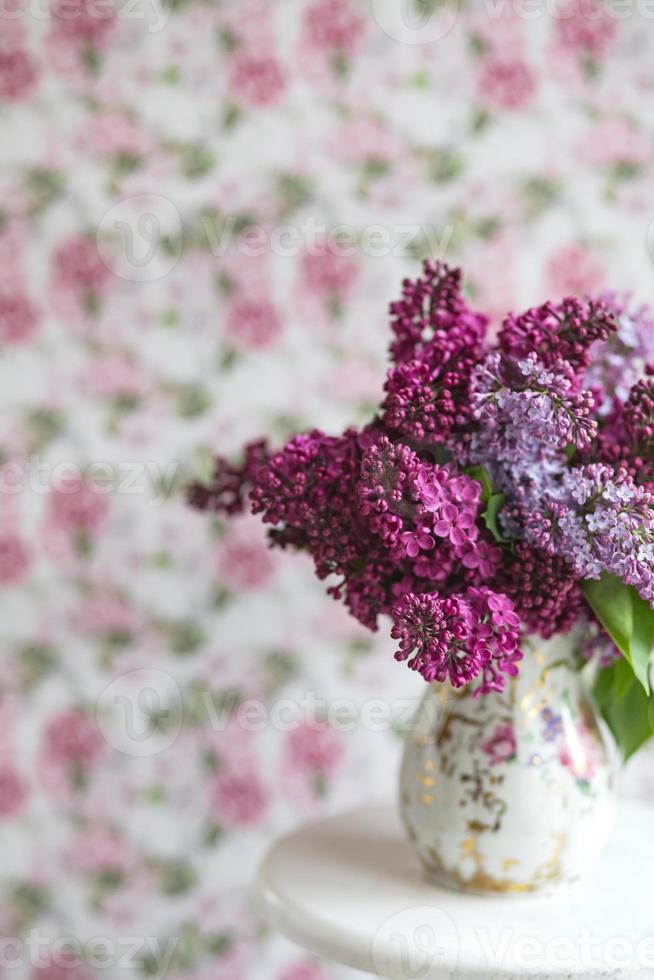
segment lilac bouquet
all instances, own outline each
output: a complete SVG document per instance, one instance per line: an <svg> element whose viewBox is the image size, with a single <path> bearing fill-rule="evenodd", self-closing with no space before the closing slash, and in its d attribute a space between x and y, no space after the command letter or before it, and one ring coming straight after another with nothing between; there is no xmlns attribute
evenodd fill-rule
<svg viewBox="0 0 654 980"><path fill-rule="evenodd" d="M248 445L238 465L218 457L211 482L191 485L188 495L193 506L231 515L249 506L268 526L271 545L309 552L319 578L329 580L328 592L369 629L376 630L380 616L390 616L399 659L430 681L472 686L475 698L501 689L519 671L521 631L548 637L584 625L582 652L601 661L596 693L608 722L628 755L652 733L654 714L650 709L649 661L654 637L654 373L654 322L649 311L614 293L581 299L568 298L507 316L494 342L487 336L488 318L470 307L462 293L461 271L427 260L421 278L404 282L401 299L391 304L391 364L378 413L366 426L333 437L317 430L296 436L278 451L261 441Z"/></svg>

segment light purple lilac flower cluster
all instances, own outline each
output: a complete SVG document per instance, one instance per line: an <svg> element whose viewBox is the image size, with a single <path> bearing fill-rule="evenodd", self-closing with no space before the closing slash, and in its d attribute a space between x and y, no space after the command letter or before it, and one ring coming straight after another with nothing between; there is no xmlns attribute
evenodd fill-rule
<svg viewBox="0 0 654 980"><path fill-rule="evenodd" d="M460 271L428 260L420 278L403 282L401 299L391 305L391 365L378 414L363 428L331 437L318 430L292 438L280 451L270 451L264 442L251 443L240 466L218 458L212 481L189 488L189 499L198 508L233 514L248 506L268 524L271 544L310 553L320 579L329 579L328 591L372 630L381 615L391 616L398 654L430 682L448 680L456 687L471 682L475 695L501 689L518 668L520 629L548 636L593 616L583 599L580 582L608 572L621 578L654 605L654 379L646 376L654 356L654 323L649 311L616 294L550 303L507 317L494 345L486 337L487 317L471 308L463 297Z"/></svg>
<svg viewBox="0 0 654 980"><path fill-rule="evenodd" d="M591 414L593 399L590 392L578 390L575 376L567 362L561 362L558 368L547 369L533 352L516 360L493 350L477 368L471 387L472 416L478 424L462 454L471 463L483 463L499 488L510 493L513 487L527 481L542 484L557 468L562 455L569 446L579 450L588 449L597 433L597 425Z"/></svg>
<svg viewBox="0 0 654 980"><path fill-rule="evenodd" d="M578 579L595 579L606 571L619 577L628 584L634 586L645 600L654 604L654 496L633 481L626 471L615 471L604 464L590 464L584 467L568 469L559 483L535 498L525 494L523 527L526 539L546 552L564 557Z"/></svg>

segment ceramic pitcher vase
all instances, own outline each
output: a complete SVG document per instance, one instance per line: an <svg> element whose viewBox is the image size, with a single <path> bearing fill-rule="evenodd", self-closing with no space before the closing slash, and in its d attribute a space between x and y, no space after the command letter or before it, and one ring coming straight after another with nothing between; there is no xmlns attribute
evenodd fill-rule
<svg viewBox="0 0 654 980"><path fill-rule="evenodd" d="M614 807L611 748L591 703L584 676L574 669L576 631L546 641L534 636L524 637L520 676L507 682L506 691L474 699L468 689L458 692L446 686L430 685L407 736L400 777L400 805L403 821L426 873L434 882L457 890L478 893L543 893L574 882L599 853L611 830Z"/></svg>

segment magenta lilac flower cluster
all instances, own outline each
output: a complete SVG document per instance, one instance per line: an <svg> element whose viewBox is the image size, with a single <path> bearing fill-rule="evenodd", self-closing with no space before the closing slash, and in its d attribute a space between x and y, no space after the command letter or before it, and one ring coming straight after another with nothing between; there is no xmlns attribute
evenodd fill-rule
<svg viewBox="0 0 654 980"><path fill-rule="evenodd" d="M420 672L428 682L449 680L456 689L481 675L482 683L476 687L475 695L494 690L504 690L505 675L516 676L518 669L516 663L522 656L518 648L520 621L509 598L485 588L470 587L464 594L445 598L432 593L408 593L393 608L394 625L390 635L401 642L397 660L408 660L411 668Z"/></svg>
<svg viewBox="0 0 654 980"><path fill-rule="evenodd" d="M544 303L518 316L509 313L494 343L487 337L488 318L471 308L463 295L461 273L442 263L426 261L422 277L403 283L402 297L391 305L391 363L379 411L364 428L333 436L316 431L296 436L276 452L260 441L247 447L240 465L218 458L212 481L190 487L190 500L196 507L233 515L247 506L267 524L272 545L307 552L328 588L367 628L377 629L380 616L390 616L398 657L429 681L473 686L475 695L501 690L518 669L520 630L549 635L567 630L584 618L590 625L588 649L601 649L605 663L612 653L583 597L581 582L609 573L635 588L645 601L654 605L654 389L649 366L654 359L654 322L647 308L635 306L629 297L612 294Z"/></svg>

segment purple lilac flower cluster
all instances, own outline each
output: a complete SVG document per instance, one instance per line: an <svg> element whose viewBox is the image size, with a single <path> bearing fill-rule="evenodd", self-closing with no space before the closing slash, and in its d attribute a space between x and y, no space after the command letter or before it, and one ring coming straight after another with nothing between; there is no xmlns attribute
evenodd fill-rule
<svg viewBox="0 0 654 980"><path fill-rule="evenodd" d="M585 604L574 570L566 560L547 550L541 549L525 540L513 542L511 558L504 562L495 584L514 602L525 628L548 638L557 633L565 633L578 621L584 612Z"/></svg>
<svg viewBox="0 0 654 980"><path fill-rule="evenodd" d="M461 272L439 263L425 263L424 276L416 281L404 280L402 300L391 304L392 327L395 337L391 345L391 353L396 365L390 370L385 387L386 397L382 405L382 423L397 437L426 442L432 445L446 443L453 432L463 431L470 418L471 408L469 393L471 380L483 348L483 341L487 326L487 318L468 307L461 294Z"/></svg>
<svg viewBox="0 0 654 980"><path fill-rule="evenodd" d="M408 660L411 668L420 672L428 682L449 680L456 689L482 675L482 682L475 690L475 695L504 689L505 675L516 676L517 662L523 657L518 645L520 621L509 598L485 588L471 588L463 594L446 598L431 593L406 595L393 608L394 625L390 634L401 643L397 660Z"/></svg>
<svg viewBox="0 0 654 980"><path fill-rule="evenodd" d="M523 525L525 537L544 551L564 557L578 579L594 579L607 572L618 576L629 585L633 585L644 599L654 605L654 496L633 481L626 471L616 471L604 464L597 463L567 470L560 482L535 499L526 493Z"/></svg>
<svg viewBox="0 0 654 980"><path fill-rule="evenodd" d="M549 636L586 620L593 638L600 635L579 583L606 573L617 575L654 605L654 382L647 364L654 359L654 322L648 310L617 294L550 302L506 318L494 344L487 337L487 318L469 306L463 295L461 272L428 260L419 279L404 281L401 298L391 305L391 364L378 414L364 428L329 437L318 430L295 437L274 453L263 441L248 445L241 465L219 458L211 482L188 489L195 507L233 515L248 506L268 524L271 544L310 553L320 579L329 579L328 591L368 628L376 630L380 616L391 616L398 657L430 682L448 680L455 688L470 683L476 695L501 689L518 668L521 629ZM595 638L587 645L608 657L607 647Z"/></svg>
<svg viewBox="0 0 654 980"><path fill-rule="evenodd" d="M591 416L593 401L591 392L578 390L574 374L567 362L561 362L558 368L547 369L533 352L516 360L496 351L491 351L477 368L471 388L472 416L479 425L471 434L464 456L470 463L483 463L499 487L508 492L525 481L539 485L557 469L561 455L569 446L581 450L589 447L597 433L597 425Z"/></svg>

